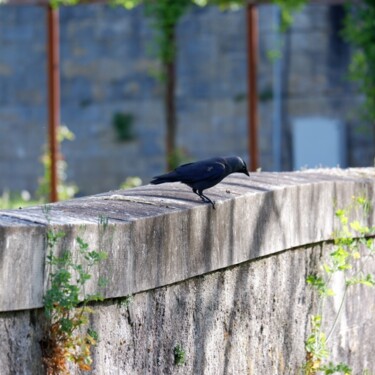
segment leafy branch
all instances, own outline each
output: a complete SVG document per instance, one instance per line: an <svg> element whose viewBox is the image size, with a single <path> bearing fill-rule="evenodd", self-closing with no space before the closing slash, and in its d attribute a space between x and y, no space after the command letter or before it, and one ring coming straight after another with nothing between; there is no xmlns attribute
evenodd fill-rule
<svg viewBox="0 0 375 375"><path fill-rule="evenodd" d="M313 375L320 371L327 375L337 372L351 375L352 371L349 366L343 363L335 364L331 362L323 363L330 355L328 344L338 323L347 295L348 290L356 285L375 286L375 279L372 273L365 274L362 270L356 271L355 264L369 257L373 257L375 253L374 243L375 227L370 227L357 220L350 221L351 212L360 210L367 216L371 208L366 198L362 197L354 197L351 205L345 209L338 209L335 214L339 221L340 227L334 234L334 248L327 260L322 266L320 275L308 275L307 281L319 294L318 314L312 316L311 323L311 332L305 343L306 354L306 361L304 368L306 375ZM325 311L324 306L325 300L337 295L333 275L342 274L344 281L344 288L338 310L327 333L323 328L323 323Z"/></svg>
<svg viewBox="0 0 375 375"><path fill-rule="evenodd" d="M83 257L85 264L75 263L71 250L66 250L59 256L54 255L54 249L58 241L66 235L63 231L55 232L51 230L47 234L47 244L49 252L47 256L47 263L52 268L49 277L49 288L44 297L44 307L47 320L47 331L42 342L43 360L48 375L57 374L69 374L68 361L78 366L80 370L87 371L91 370L92 359L91 354L91 347L96 345L98 338L97 332L89 328L82 334L82 330L89 322L89 318L93 311L88 305L89 302L103 300L102 294L85 295L84 288L91 275L89 271L100 262L107 258L107 253L100 251L90 251L89 246L81 237L76 238L78 254ZM99 286L103 286L103 280L99 279Z"/></svg>
<svg viewBox="0 0 375 375"><path fill-rule="evenodd" d="M364 112L363 114L365 118L373 122L375 121L375 25L374 21L375 17L375 3L371 0L364 0L347 6L346 18L345 18L343 34L346 40L352 44L356 48L352 56L349 72L350 78L358 83L359 91L366 97L363 105Z"/></svg>

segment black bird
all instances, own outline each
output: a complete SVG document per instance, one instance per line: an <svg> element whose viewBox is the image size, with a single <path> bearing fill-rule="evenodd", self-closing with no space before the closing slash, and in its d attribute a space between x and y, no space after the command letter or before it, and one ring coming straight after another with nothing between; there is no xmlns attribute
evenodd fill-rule
<svg viewBox="0 0 375 375"><path fill-rule="evenodd" d="M181 182L191 187L194 193L198 195L204 202L212 204L213 208L215 208L214 202L204 195L203 191L214 186L224 179L228 175L236 172L243 173L249 176L246 164L243 159L237 156L230 157L217 157L182 165L178 167L172 172L158 176L153 177L150 184L160 184L170 182Z"/></svg>

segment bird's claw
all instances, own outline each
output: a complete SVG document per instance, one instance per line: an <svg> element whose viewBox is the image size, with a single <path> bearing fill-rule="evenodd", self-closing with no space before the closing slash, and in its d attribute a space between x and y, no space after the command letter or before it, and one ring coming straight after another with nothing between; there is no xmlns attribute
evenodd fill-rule
<svg viewBox="0 0 375 375"><path fill-rule="evenodd" d="M213 209L217 209L215 207L215 201L210 200L210 199L205 196L203 197L204 196L200 196L202 200L204 203L208 203L212 205Z"/></svg>

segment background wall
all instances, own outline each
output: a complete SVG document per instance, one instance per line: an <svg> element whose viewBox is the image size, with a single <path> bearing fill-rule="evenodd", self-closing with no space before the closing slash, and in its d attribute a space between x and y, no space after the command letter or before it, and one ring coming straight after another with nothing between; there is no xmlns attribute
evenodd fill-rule
<svg viewBox="0 0 375 375"><path fill-rule="evenodd" d="M154 53L153 40L154 34L142 8L127 11L102 5L86 5L61 9L61 90L62 120L76 135L75 141L63 143L62 151L68 163L68 177L77 183L81 194L88 194L114 189L128 176L138 175L146 182L154 175L164 170L164 117L161 85L157 78L159 65ZM245 15L243 10L222 12L212 7L203 9L195 7L182 19L178 28L177 105L179 125L178 144L194 159L217 155L236 154L246 157L247 148L246 127L247 109ZM342 6L308 6L296 17L292 28L282 38L282 144L281 167L285 170L292 169L293 150L292 146L291 125L295 119L322 117L339 121L346 133L347 165L353 166L372 165L375 147L371 129L359 121L356 109L360 99L353 85L345 79L350 55L350 48L341 40L338 28L343 15ZM38 7L7 7L0 7L0 191L6 188L13 190L35 189L42 170L39 160L46 137L46 120L45 11ZM260 48L259 57L260 152L261 166L264 170L271 170L275 167L272 152L273 80L272 65L266 53L274 47L273 6L259 6ZM116 112L132 114L136 139L126 142L118 141L112 123Z"/></svg>

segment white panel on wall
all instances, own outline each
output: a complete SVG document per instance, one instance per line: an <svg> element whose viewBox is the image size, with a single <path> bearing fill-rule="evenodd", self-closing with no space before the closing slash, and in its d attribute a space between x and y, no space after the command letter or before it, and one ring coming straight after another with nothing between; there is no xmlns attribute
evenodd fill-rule
<svg viewBox="0 0 375 375"><path fill-rule="evenodd" d="M296 170L303 168L326 167L346 167L346 159L345 128L343 123L338 120L320 117L310 117L308 118L296 118L292 123L293 159L293 168Z"/></svg>

